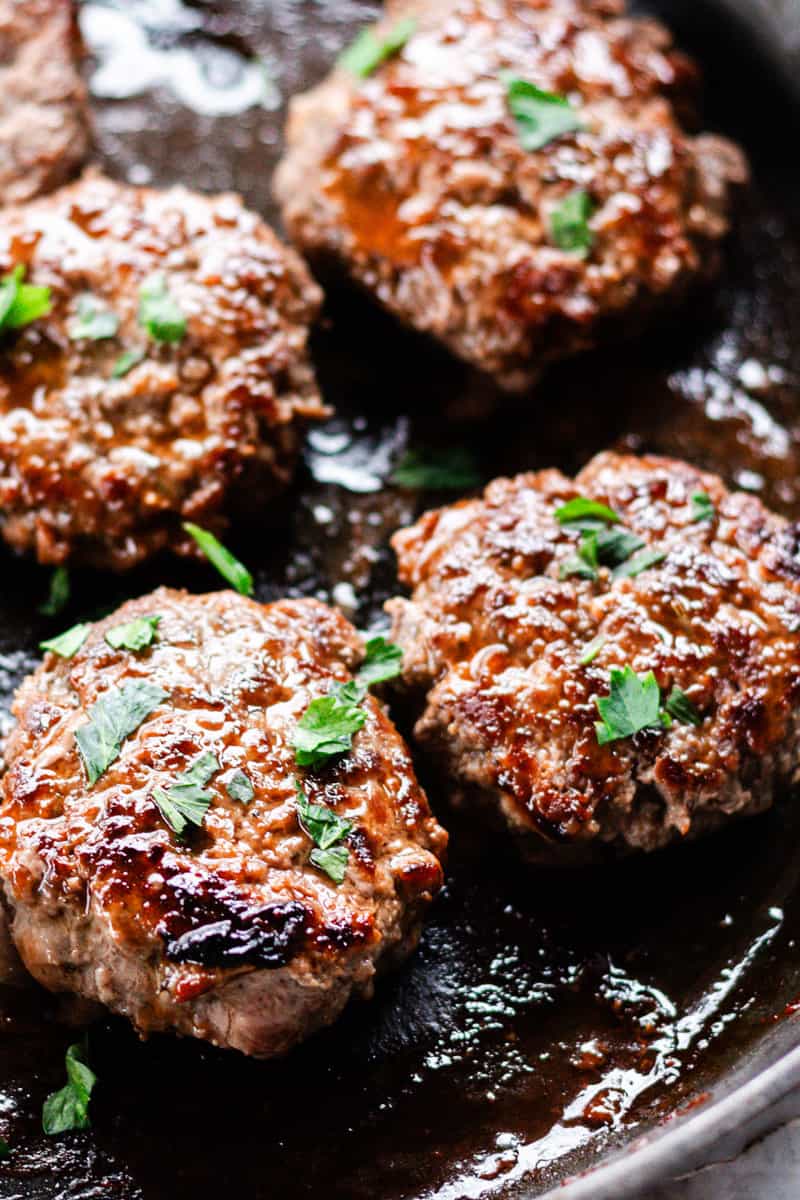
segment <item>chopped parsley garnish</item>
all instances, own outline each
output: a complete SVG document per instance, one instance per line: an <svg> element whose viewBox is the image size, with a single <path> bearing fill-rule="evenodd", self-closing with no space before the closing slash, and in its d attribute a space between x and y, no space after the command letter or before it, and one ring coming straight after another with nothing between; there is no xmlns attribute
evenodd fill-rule
<svg viewBox="0 0 800 1200"><path fill-rule="evenodd" d="M576 497L556 509L555 515L560 524L576 528L583 532L575 555L564 560L559 566L559 579L575 575L595 581L601 566L611 568L615 579L635 576L664 558L666 553L646 546L644 540L631 531L619 525L620 516L607 506L584 497Z"/></svg>
<svg viewBox="0 0 800 1200"><path fill-rule="evenodd" d="M25 267L20 265L0 281L0 330L17 329L26 326L40 317L48 315L52 308L50 287L24 284Z"/></svg>
<svg viewBox="0 0 800 1200"><path fill-rule="evenodd" d="M593 210L593 201L585 190L578 190L571 193L550 213L550 225L553 241L558 248L583 259L589 254L593 241L593 234L588 223Z"/></svg>
<svg viewBox="0 0 800 1200"><path fill-rule="evenodd" d="M221 768L213 752L208 751L201 754L194 762L166 792L161 787L154 790L153 799L169 827L179 836L183 835L188 825L201 827L213 796L203 788Z"/></svg>
<svg viewBox="0 0 800 1200"><path fill-rule="evenodd" d="M440 450L424 449L408 451L401 459L390 476L390 482L399 487L411 490L466 490L479 486L481 479L473 454L463 446Z"/></svg>
<svg viewBox="0 0 800 1200"><path fill-rule="evenodd" d="M696 523L703 521L714 521L716 514L715 505L708 494L703 492L695 492L692 496L692 521Z"/></svg>
<svg viewBox="0 0 800 1200"><path fill-rule="evenodd" d="M673 685L664 706L666 711L670 716L683 723L697 726L702 723L703 718L696 706L689 698L677 685Z"/></svg>
<svg viewBox="0 0 800 1200"><path fill-rule="evenodd" d="M620 522L621 518L616 512L606 505L582 496L577 496L565 503L555 510L556 519L563 525L575 525L581 529L599 529L604 524L614 524Z"/></svg>
<svg viewBox="0 0 800 1200"><path fill-rule="evenodd" d="M407 18L397 22L384 36L379 36L372 27L361 31L353 42L339 57L339 64L358 78L365 78L386 61L401 51L415 31L417 23L414 18Z"/></svg>
<svg viewBox="0 0 800 1200"><path fill-rule="evenodd" d="M367 640L365 647L365 658L357 674L358 682L367 687L379 682L383 682L393 678L400 674L402 667L403 652L400 647L380 635Z"/></svg>
<svg viewBox="0 0 800 1200"><path fill-rule="evenodd" d="M84 294L79 298L76 318L69 327L69 337L74 340L84 339L95 340L102 340L112 338L117 334L119 327L119 318L111 311L100 306L96 297L90 294Z"/></svg>
<svg viewBox="0 0 800 1200"><path fill-rule="evenodd" d="M91 625L87 623L79 623L57 636L47 640L40 642L40 650L49 651L65 659L71 658L79 650L86 640L91 629Z"/></svg>
<svg viewBox="0 0 800 1200"><path fill-rule="evenodd" d="M4 1138L0 1137L0 1161L6 1159L11 1154L11 1148Z"/></svg>
<svg viewBox="0 0 800 1200"><path fill-rule="evenodd" d="M703 717L682 690L674 685L662 709L661 693L652 669L640 677L627 664L623 669L612 668L610 674L610 689L608 697L596 697L595 702L602 720L595 723L598 743L602 745L615 740L628 737L644 729L658 730L670 727L673 718L683 723L697 725L702 723Z"/></svg>
<svg viewBox="0 0 800 1200"><path fill-rule="evenodd" d="M591 664L601 652L606 640L605 636L597 636L586 648L579 660L580 665L586 666Z"/></svg>
<svg viewBox="0 0 800 1200"><path fill-rule="evenodd" d="M39 613L46 616L54 616L59 614L66 606L70 598L70 577L66 567L60 566L54 570L50 580L48 599L41 604L38 609Z"/></svg>
<svg viewBox="0 0 800 1200"><path fill-rule="evenodd" d="M347 752L351 749L353 734L362 728L366 720L366 716L360 705L366 693L366 688L354 681L347 684L335 683L327 695L312 700L297 724L292 741L297 764L304 767L316 767L326 762L331 758Z"/></svg>
<svg viewBox="0 0 800 1200"><path fill-rule="evenodd" d="M118 756L125 738L132 734L168 695L160 686L143 679L129 682L120 688L110 688L88 709L89 721L75 731L75 739L86 771L89 784L93 785Z"/></svg>
<svg viewBox="0 0 800 1200"><path fill-rule="evenodd" d="M598 572L597 539L595 534L587 533L582 536L576 555L567 558L559 565L559 579L564 579L575 576L592 580L596 579Z"/></svg>
<svg viewBox="0 0 800 1200"><path fill-rule="evenodd" d="M637 576L645 570L662 561L666 557L666 553L655 548L648 548L614 568L614 579L618 579Z"/></svg>
<svg viewBox="0 0 800 1200"><path fill-rule="evenodd" d="M159 272L148 277L141 285L138 317L139 323L155 341L169 343L175 343L182 339L186 331L187 323L184 315L175 300L169 292L165 275Z"/></svg>
<svg viewBox="0 0 800 1200"><path fill-rule="evenodd" d="M110 629L105 635L106 642L114 649L126 649L132 652L138 652L149 646L155 639L158 625L162 619L160 615L138 617Z"/></svg>
<svg viewBox="0 0 800 1200"><path fill-rule="evenodd" d="M91 1124L88 1111L90 1096L96 1082L96 1076L87 1064L85 1049L79 1044L73 1044L67 1050L65 1058L67 1081L64 1087L48 1096L43 1105L42 1121L43 1131L50 1136L69 1131L89 1128Z"/></svg>
<svg viewBox="0 0 800 1200"><path fill-rule="evenodd" d="M307 798L299 782L295 781L298 817L301 827L314 843L315 848L311 853L309 861L315 866L327 874L336 883L340 885L344 878L348 857L347 847L338 844L352 831L353 823L340 817L327 806L310 803Z"/></svg>
<svg viewBox="0 0 800 1200"><path fill-rule="evenodd" d="M248 776L241 769L237 769L233 774L226 782L225 787L229 797L233 800L246 805L250 804L254 798L254 788L252 783Z"/></svg>
<svg viewBox="0 0 800 1200"><path fill-rule="evenodd" d="M116 361L111 372L111 377L117 379L125 376L137 365L145 358L146 353L144 349L138 348L123 352Z"/></svg>
<svg viewBox="0 0 800 1200"><path fill-rule="evenodd" d="M583 129L583 124L577 112L563 96L543 90L527 80L507 75L504 79L509 110L514 120L520 144L525 151L536 151L561 135Z"/></svg>
<svg viewBox="0 0 800 1200"><path fill-rule="evenodd" d="M233 588L242 595L253 596L253 577L244 565L210 532L190 522L185 522L182 527L194 540L211 563Z"/></svg>

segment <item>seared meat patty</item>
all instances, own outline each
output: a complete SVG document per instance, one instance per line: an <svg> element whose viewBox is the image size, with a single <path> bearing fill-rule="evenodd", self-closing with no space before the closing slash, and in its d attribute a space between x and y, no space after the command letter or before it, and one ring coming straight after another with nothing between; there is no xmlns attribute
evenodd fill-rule
<svg viewBox="0 0 800 1200"><path fill-rule="evenodd" d="M569 860L607 843L615 849L653 849L771 805L777 789L799 773L797 704L800 699L800 527L772 514L752 495L728 492L718 478L671 459L603 454L593 459L573 481L553 470L493 481L481 497L428 513L394 538L402 578L413 590L411 599L392 600L393 636L404 649L404 682L422 704L415 737L439 758L461 800L487 802L501 813L532 856ZM618 519L576 514L586 505L563 506L576 497L603 503Z"/></svg>
<svg viewBox="0 0 800 1200"><path fill-rule="evenodd" d="M406 748L380 704L369 695L362 701L366 720L347 752L314 769L297 767L292 743L298 721L311 701L352 676L364 654L360 638L343 617L314 600L282 601L265 607L229 592L200 596L163 589L134 601L92 628L85 643L69 661L51 654L19 690L14 709L19 723L7 742L0 831L0 864L15 942L28 969L46 988L80 993L128 1016L141 1033L172 1029L259 1056L277 1055L337 1016L352 992L369 994L377 964L407 955L418 939L421 914L441 885L445 834L431 815ZM313 861L314 843L299 820L297 782L309 802L352 824L337 846L345 852L344 880L339 884ZM132 727L117 757L94 782L77 742L81 741L93 763L103 741L86 735L91 722L108 736L110 700ZM165 798L188 800L188 770L211 802L200 826L173 833ZM138 651L111 648L105 635L137 618L159 618L153 642ZM163 697L148 692L132 715L130 686L160 689ZM106 706L104 725L96 705Z"/></svg>
<svg viewBox="0 0 800 1200"><path fill-rule="evenodd" d="M66 182L77 170L88 152L89 136L86 92L79 73L81 47L72 0L0 0L0 205L21 203Z"/></svg>
<svg viewBox="0 0 800 1200"><path fill-rule="evenodd" d="M26 283L51 288L52 311L19 329L6 330L0 369L0 522L5 539L17 550L32 551L46 564L76 560L120 570L165 547L191 554L195 545L180 529L186 519L220 532L230 514L259 509L265 498L290 479L305 422L325 416L307 353L308 329L322 298L299 258L233 195L202 196L177 187L164 192L126 186L93 174L45 199L6 212L0 225L0 275L24 266Z"/></svg>
<svg viewBox="0 0 800 1200"><path fill-rule="evenodd" d="M513 387L523 386L550 360L571 354L618 330L627 333L654 308L679 298L696 278L714 272L729 223L730 185L747 177L741 151L720 137L687 137L678 118L689 108L695 68L672 48L669 33L654 21L629 18L618 0L414 0L393 4L370 44L385 48L413 31L399 51L363 79L341 64L322 85L292 102L286 157L275 179L287 227L295 243L313 259L336 261L398 317L444 341L452 351Z"/></svg>

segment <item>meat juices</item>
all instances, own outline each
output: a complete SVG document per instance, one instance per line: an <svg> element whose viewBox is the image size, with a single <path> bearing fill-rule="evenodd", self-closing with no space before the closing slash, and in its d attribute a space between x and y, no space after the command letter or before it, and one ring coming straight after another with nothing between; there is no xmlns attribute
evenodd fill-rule
<svg viewBox="0 0 800 1200"><path fill-rule="evenodd" d="M0 528L9 545L52 565L73 561L121 571L163 548L194 554L194 543L182 532L181 521L192 520L220 534L231 516L261 511L265 499L289 482L307 422L329 415L320 399L307 351L308 330L322 299L300 259L233 195L203 196L177 186L164 192L122 185L90 173L48 197L5 212L0 227L0 276L24 266L27 282L51 288L52 311L21 329L5 332L0 374ZM179 312L186 331L169 327L155 334L141 322L142 302L147 289ZM81 318L87 307L111 323L111 333L81 335Z"/></svg>
<svg viewBox="0 0 800 1200"><path fill-rule="evenodd" d="M89 148L89 127L86 91L78 69L82 51L73 0L0 0L0 93L3 103L0 112L0 205L21 203L65 183L83 163Z"/></svg>
<svg viewBox="0 0 800 1200"><path fill-rule="evenodd" d="M297 767L290 739L309 702L352 676L364 655L361 639L345 619L315 600L282 601L265 607L227 591L201 596L163 589L129 603L94 627L84 645L68 661L51 653L19 690L14 710L19 722L4 748L8 769L1 779L0 864L14 940L28 970L43 986L100 1001L130 1018L141 1033L169 1029L263 1057L282 1053L315 1029L333 1022L352 993L370 994L376 967L401 959L417 944L423 912L441 885L445 834L431 815L406 749L380 704L370 695L362 702L366 718L349 752L314 770ZM98 699L136 681L162 688L165 697L124 741L118 759L90 786L75 740ZM298 821L296 780L308 798L351 822L345 877L339 886L308 860L314 845ZM219 765L207 785L212 800L201 827L182 838L173 833L153 798L209 752ZM111 648L104 636L117 625L148 616L160 618L154 642L138 652ZM249 779L253 798L234 798L229 789L237 771Z"/></svg>
<svg viewBox="0 0 800 1200"><path fill-rule="evenodd" d="M438 761L457 799L498 811L531 857L565 862L609 850L651 850L770 807L778 789L799 775L797 706L800 697L800 531L797 525L769 512L755 496L728 492L719 479L676 460L606 454L595 457L573 481L554 470L495 480L479 498L428 513L393 539L402 580L412 589L411 598L392 600L393 636L405 650L403 682L420 704L415 737ZM686 696L698 724L683 716L600 745L597 699L610 696L610 671L628 666L642 679L653 670L663 704L676 686ZM556 517L557 510L576 495L604 503L621 518L614 529L630 531L643 543L617 572L664 554L636 575L620 578L601 564L594 580L571 573L585 531Z"/></svg>
<svg viewBox="0 0 800 1200"><path fill-rule="evenodd" d="M400 319L444 342L452 352L492 375L506 388L525 387L549 362L637 328L655 311L680 300L695 281L714 274L730 219L731 185L746 180L747 166L739 149L719 136L687 136L681 121L690 110L697 72L673 47L667 30L652 20L629 18L619 0L419 0L391 5L376 34L377 40L416 27L400 51L362 80L340 65L321 85L291 102L287 155L276 175L275 188L291 238L313 261L338 265ZM568 99L582 128L551 137L537 149L524 149L506 95L510 78ZM568 199L588 205L591 244L586 253L557 246L553 227L560 207Z"/></svg>

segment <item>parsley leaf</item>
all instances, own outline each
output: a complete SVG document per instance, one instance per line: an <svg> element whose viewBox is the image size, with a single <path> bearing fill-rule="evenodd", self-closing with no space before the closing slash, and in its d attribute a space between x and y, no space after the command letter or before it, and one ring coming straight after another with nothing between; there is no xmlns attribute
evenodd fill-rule
<svg viewBox="0 0 800 1200"><path fill-rule="evenodd" d="M119 319L114 313L107 309L103 309L93 295L86 293L79 298L76 318L69 327L69 337L74 340L84 339L95 340L102 340L114 337L119 330Z"/></svg>
<svg viewBox="0 0 800 1200"><path fill-rule="evenodd" d="M566 502L555 510L555 516L561 525L575 525L581 529L596 529L605 524L614 524L620 522L621 518L616 512L606 505L579 495Z"/></svg>
<svg viewBox="0 0 800 1200"><path fill-rule="evenodd" d="M145 350L140 348L136 348L123 352L116 361L111 372L111 377L115 379L121 378L126 375L145 358L146 354Z"/></svg>
<svg viewBox="0 0 800 1200"><path fill-rule="evenodd" d="M101 695L88 711L89 721L75 731L75 738L91 787L119 755L123 741L138 728L141 724L167 696L167 692L157 685L142 679L129 682L120 688L111 688Z"/></svg>
<svg viewBox="0 0 800 1200"><path fill-rule="evenodd" d="M610 674L610 689L608 697L596 697L595 702L602 721L595 722L598 743L602 745L612 741L628 737L642 730L663 726L660 689L652 670L640 677L627 665L622 669L612 668Z"/></svg>
<svg viewBox="0 0 800 1200"><path fill-rule="evenodd" d="M150 645L155 639L158 625L161 620L161 615L150 615L152 616L137 617L128 622L111 628L105 635L106 642L114 649L126 649L133 652L141 651Z"/></svg>
<svg viewBox="0 0 800 1200"><path fill-rule="evenodd" d="M481 479L473 454L465 447L452 447L447 449L437 450L431 449L409 450L401 459L390 476L390 482L399 487L411 490L466 490L479 486Z"/></svg>
<svg viewBox="0 0 800 1200"><path fill-rule="evenodd" d="M233 800L246 805L250 804L254 798L254 788L252 783L248 776L241 770L236 770L232 776L225 782L225 787L229 797Z"/></svg>
<svg viewBox="0 0 800 1200"><path fill-rule="evenodd" d="M187 324L186 319L176 302L169 292L165 275L159 271L145 279L140 288L140 298L138 318L140 324L154 340L167 343L175 343L182 339L186 331Z"/></svg>
<svg viewBox="0 0 800 1200"><path fill-rule="evenodd" d="M550 214L550 225L553 241L558 248L583 259L588 255L594 240L594 236L588 222L593 210L593 201L585 190L576 190L568 195Z"/></svg>
<svg viewBox="0 0 800 1200"><path fill-rule="evenodd" d="M615 579L637 576L645 570L662 561L666 557L666 553L655 548L648 548L616 567L613 573Z"/></svg>
<svg viewBox="0 0 800 1200"><path fill-rule="evenodd" d="M584 652L579 659L579 664L583 666L589 665L597 658L606 642L606 638L601 635L594 639L586 648Z"/></svg>
<svg viewBox="0 0 800 1200"><path fill-rule="evenodd" d="M540 89L534 84L524 79L507 75L504 80L509 110L514 120L520 144L525 151L536 151L561 135L583 129L583 124L578 114L565 97Z"/></svg>
<svg viewBox="0 0 800 1200"><path fill-rule="evenodd" d="M581 538L576 555L564 560L559 566L559 579L564 579L576 575L582 578L593 580L597 578L599 562L597 534L593 532L588 532Z"/></svg>
<svg viewBox="0 0 800 1200"><path fill-rule="evenodd" d="M185 522L182 527L195 541L206 557L217 570L236 591L243 595L253 596L253 577L244 565L210 532L190 522Z"/></svg>
<svg viewBox="0 0 800 1200"><path fill-rule="evenodd" d="M54 616L59 614L66 606L69 601L71 591L69 574L66 567L61 566L56 568L51 575L48 599L38 606L39 613L46 616Z"/></svg>
<svg viewBox="0 0 800 1200"><path fill-rule="evenodd" d="M314 842L315 848L311 853L309 860L314 866L323 871L338 885L343 881L349 854L346 847L338 845L353 829L353 823L339 816L326 806L310 803L307 798L299 782L295 781L297 800L298 819L302 829Z"/></svg>
<svg viewBox="0 0 800 1200"><path fill-rule="evenodd" d="M86 640L91 629L91 625L87 623L79 623L57 636L47 640L40 642L40 650L49 651L65 659L71 658L79 650Z"/></svg>
<svg viewBox="0 0 800 1200"><path fill-rule="evenodd" d="M365 695L365 688L353 682L345 685L335 683L327 695L312 700L297 724L292 741L297 764L306 767L315 767L324 763L330 758L348 752L351 748L353 734L362 728L366 720L366 715L359 706Z"/></svg>
<svg viewBox="0 0 800 1200"><path fill-rule="evenodd" d="M673 685L664 706L667 713L680 722L697 726L703 723L703 717L695 705L689 698L677 685Z"/></svg>
<svg viewBox="0 0 800 1200"><path fill-rule="evenodd" d="M50 287L24 284L25 267L20 265L0 281L0 330L18 329L51 312L52 308Z"/></svg>
<svg viewBox="0 0 800 1200"><path fill-rule="evenodd" d="M357 674L357 680L366 687L391 679L400 674L402 667L403 651L399 646L389 641L381 635L368 639L365 645L365 658Z"/></svg>
<svg viewBox="0 0 800 1200"><path fill-rule="evenodd" d="M716 510L713 502L708 494L703 492L695 492L692 496L692 522L713 521L716 516Z"/></svg>
<svg viewBox="0 0 800 1200"><path fill-rule="evenodd" d="M578 575L585 578L597 579L599 565L615 567L623 563L637 550L645 545L644 541L631 531L621 527L608 529L588 530L583 534L576 556L566 560L560 565L559 578L563 579L572 575Z"/></svg>
<svg viewBox="0 0 800 1200"><path fill-rule="evenodd" d="M384 36L379 37L373 28L363 29L353 42L339 57L339 64L358 78L364 78L368 76L383 63L396 54L403 48L415 31L417 23L414 18L407 18L397 22Z"/></svg>
<svg viewBox="0 0 800 1200"><path fill-rule="evenodd" d="M201 827L212 798L211 794L202 789L221 768L213 752L205 751L195 761L166 792L159 788L154 790L153 799L166 822L177 835L182 836L188 824Z"/></svg>
<svg viewBox="0 0 800 1200"><path fill-rule="evenodd" d="M91 1124L88 1112L90 1096L96 1081L96 1076L87 1064L85 1058L85 1049L79 1044L73 1044L66 1051L65 1062L68 1083L61 1089L49 1095L43 1105L42 1121L43 1131L50 1136L72 1130L89 1128Z"/></svg>

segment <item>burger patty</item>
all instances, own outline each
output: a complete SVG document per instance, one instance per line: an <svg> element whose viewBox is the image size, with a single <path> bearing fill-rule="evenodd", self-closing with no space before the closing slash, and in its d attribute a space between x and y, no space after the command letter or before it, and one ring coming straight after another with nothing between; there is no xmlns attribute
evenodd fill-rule
<svg viewBox="0 0 800 1200"><path fill-rule="evenodd" d="M522 838L526 852L535 858L578 859L600 847L650 850L721 825L729 818L767 809L779 788L799 774L797 703L800 699L800 526L771 513L752 495L729 493L718 478L671 459L604 454L594 458L572 481L554 469L495 481L477 498L428 513L394 538L402 580L413 589L411 598L390 600L395 639L405 650L403 679L422 709L414 734L438 759L462 802L488 802Z"/></svg>
<svg viewBox="0 0 800 1200"><path fill-rule="evenodd" d="M82 52L72 0L0 0L0 199L0 205L22 203L67 181L85 159L89 144L87 96L78 68Z"/></svg>
<svg viewBox="0 0 800 1200"><path fill-rule="evenodd" d="M710 276L718 266L720 240L728 229L732 185L746 179L746 162L737 147L717 136L687 136L680 119L690 110L696 70L674 47L666 30L653 21L629 18L620 0L410 0L390 5L386 18L354 48L320 86L292 101L286 157L276 176L276 191L291 238L311 258L339 264L389 310L513 389L527 384L546 364L641 323L650 311L680 298L696 278Z"/></svg>
<svg viewBox="0 0 800 1200"><path fill-rule="evenodd" d="M418 938L422 913L441 885L445 834L431 815L406 748L381 705L369 694L358 702L364 721L347 750L316 766L298 767L294 745L299 722L310 703L351 680L365 654L360 638L344 618L314 600L282 601L265 607L227 591L201 596L164 589L132 601L94 627L70 659L51 653L19 690L14 709L19 723L6 744L0 827L0 867L14 940L27 969L47 988L98 1000L129 1017L140 1032L172 1030L263 1057L282 1053L311 1032L335 1020L351 993L369 994L377 965L409 954ZM325 858L322 818L334 827L337 870ZM201 797L209 806L177 833L175 809L187 812Z"/></svg>
<svg viewBox="0 0 800 1200"><path fill-rule="evenodd" d="M16 550L33 551L41 562L59 564L72 560L120 570L163 548L191 554L195 547L180 526L187 519L220 532L231 514L260 509L265 498L290 480L306 422L325 417L307 351L308 331L322 298L299 258L233 195L203 196L179 187L162 192L122 185L91 173L76 183L45 198L5 212L0 228L0 276L24 273L24 287L48 287L52 310L17 328L0 323L0 523L4 537Z"/></svg>

